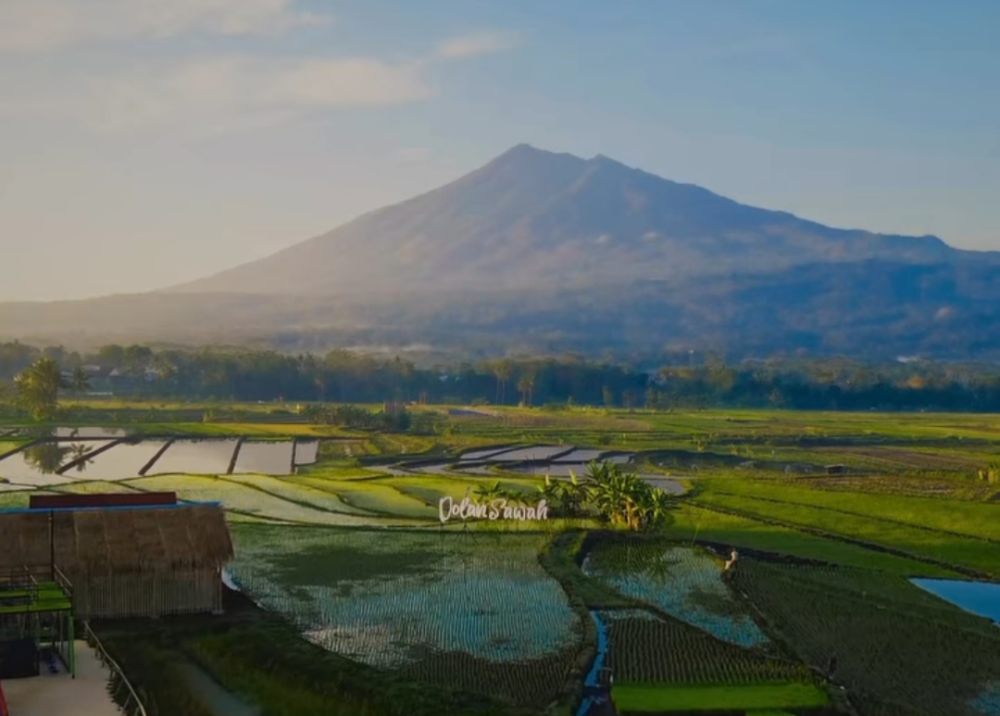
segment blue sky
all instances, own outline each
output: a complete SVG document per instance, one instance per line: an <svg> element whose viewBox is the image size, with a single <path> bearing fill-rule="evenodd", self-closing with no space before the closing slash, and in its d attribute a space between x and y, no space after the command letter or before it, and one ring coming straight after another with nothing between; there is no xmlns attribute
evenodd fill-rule
<svg viewBox="0 0 1000 716"><path fill-rule="evenodd" d="M280 249L372 209L432 188L478 166L519 141L590 157L598 152L671 179L693 182L746 203L786 210L829 224L900 233L937 234L956 247L1000 249L1000 53L995 44L1000 2L705 0L674 1L368 0L2 0L0 18L0 299L72 298L148 289L192 279Z"/></svg>

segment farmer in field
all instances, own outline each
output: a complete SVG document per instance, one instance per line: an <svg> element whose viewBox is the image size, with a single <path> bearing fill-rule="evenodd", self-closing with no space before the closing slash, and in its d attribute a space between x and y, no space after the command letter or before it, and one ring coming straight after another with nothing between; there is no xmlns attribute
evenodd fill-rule
<svg viewBox="0 0 1000 716"><path fill-rule="evenodd" d="M738 559L738 553L736 549L732 547L730 558L725 562L723 571L725 576L731 576L732 571L734 570Z"/></svg>

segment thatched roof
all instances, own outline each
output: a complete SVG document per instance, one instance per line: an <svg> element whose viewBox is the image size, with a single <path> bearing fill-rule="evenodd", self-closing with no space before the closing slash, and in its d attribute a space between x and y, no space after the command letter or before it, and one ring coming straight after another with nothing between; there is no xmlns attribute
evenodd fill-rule
<svg viewBox="0 0 1000 716"><path fill-rule="evenodd" d="M116 574L135 572L163 572L189 568L220 567L233 557L233 547L222 509L214 505L182 505L167 508L121 509L91 509L53 512L56 565L67 573ZM20 511L13 513L0 513L0 570L46 566L50 561L50 513L46 511Z"/></svg>

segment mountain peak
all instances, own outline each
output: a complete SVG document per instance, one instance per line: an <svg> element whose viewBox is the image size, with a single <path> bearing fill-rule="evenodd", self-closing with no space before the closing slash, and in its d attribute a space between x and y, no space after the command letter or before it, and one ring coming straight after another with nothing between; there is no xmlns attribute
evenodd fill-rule
<svg viewBox="0 0 1000 716"><path fill-rule="evenodd" d="M592 157L589 161L593 163L604 164L609 164L625 166L622 163L606 155L599 153Z"/></svg>
<svg viewBox="0 0 1000 716"><path fill-rule="evenodd" d="M570 154L553 152L539 148L527 143L519 143L499 155L485 166L522 162L537 162L571 158L575 161L582 163L582 159Z"/></svg>

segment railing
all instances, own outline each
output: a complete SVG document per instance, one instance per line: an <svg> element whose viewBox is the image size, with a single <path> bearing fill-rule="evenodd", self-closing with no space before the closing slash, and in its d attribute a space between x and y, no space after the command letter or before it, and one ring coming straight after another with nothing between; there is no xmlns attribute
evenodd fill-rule
<svg viewBox="0 0 1000 716"><path fill-rule="evenodd" d="M7 606L28 606L37 602L39 586L28 567L12 568L12 569L0 575L0 604ZM1 711L0 716L8 716Z"/></svg>
<svg viewBox="0 0 1000 716"><path fill-rule="evenodd" d="M25 565L17 567L12 567L5 572L0 574L0 584L12 589L18 588L25 589L35 588L37 590L37 581L33 575L31 567Z"/></svg>
<svg viewBox="0 0 1000 716"><path fill-rule="evenodd" d="M53 564L52 569L53 580L63 589L67 596L72 597L73 593L72 583L61 569L57 566Z"/></svg>
<svg viewBox="0 0 1000 716"><path fill-rule="evenodd" d="M109 691L113 699L119 706L126 716L148 716L146 709L132 685L117 662L109 655L102 643L90 626L89 622L84 621L84 636L86 640L95 650L98 656L111 672L111 680L109 684ZM0 716L10 716L4 714L0 711Z"/></svg>

